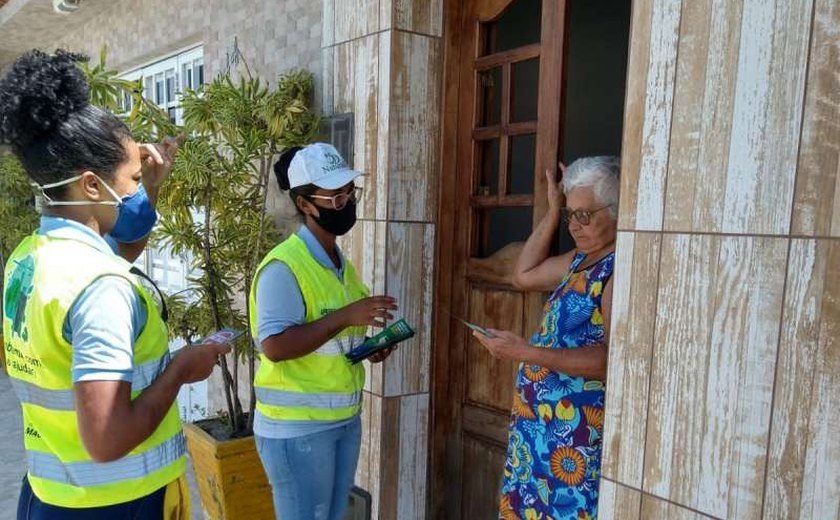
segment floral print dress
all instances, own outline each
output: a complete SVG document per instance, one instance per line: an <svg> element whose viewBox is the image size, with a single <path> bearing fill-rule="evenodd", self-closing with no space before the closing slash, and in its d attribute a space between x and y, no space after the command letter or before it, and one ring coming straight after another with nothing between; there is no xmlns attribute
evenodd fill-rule
<svg viewBox="0 0 840 520"><path fill-rule="evenodd" d="M518 372L509 430L509 441L501 494L499 519L508 520L594 520L597 516L597 507L604 411L604 382L574 377L539 366L522 363ZM614 253L609 254L585 270L577 271L587 255L577 252L565 277L546 303L541 328L531 339L531 344L544 348L568 349L598 344L604 341L603 317L601 313L601 297L603 289L613 271Z"/></svg>

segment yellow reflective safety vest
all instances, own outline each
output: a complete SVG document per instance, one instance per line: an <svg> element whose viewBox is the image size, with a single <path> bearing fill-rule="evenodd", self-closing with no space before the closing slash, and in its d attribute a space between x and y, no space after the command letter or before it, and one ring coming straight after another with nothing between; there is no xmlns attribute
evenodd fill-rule
<svg viewBox="0 0 840 520"><path fill-rule="evenodd" d="M351 418L360 412L365 373L362 363L353 365L342 355L365 340L366 327L351 327L342 331L315 351L299 358L272 363L265 355L260 354L260 365L255 377L256 411L270 421L335 421ZM338 279L334 272L320 264L310 253L304 241L295 234L268 253L258 267L251 286L249 299L251 332L256 336L258 315L256 308L256 286L260 272L271 261L282 261L290 270L297 280L306 308L305 323L311 323L338 309L368 296L368 292L349 261L345 261L343 281Z"/></svg>
<svg viewBox="0 0 840 520"><path fill-rule="evenodd" d="M180 477L185 472L185 443L177 408L174 403L159 426L150 437L121 459L104 463L93 462L83 445L77 425L72 380L72 345L62 336L65 319L74 302L91 283L102 276L120 276L130 281L148 309L147 321L134 346L134 363L131 393L133 400L163 372L170 360L167 329L152 298L129 270L132 266L120 257L105 253L82 241L35 234L23 240L8 260L4 276L3 327L7 369L13 387L21 403L29 481L36 496L45 503L66 508L90 508L124 503L150 494Z"/></svg>

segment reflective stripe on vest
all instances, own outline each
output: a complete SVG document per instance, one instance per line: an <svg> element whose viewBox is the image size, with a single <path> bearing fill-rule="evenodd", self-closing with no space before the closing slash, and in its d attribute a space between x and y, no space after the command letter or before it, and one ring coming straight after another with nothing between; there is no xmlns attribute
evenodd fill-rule
<svg viewBox="0 0 840 520"><path fill-rule="evenodd" d="M364 341L364 337L358 336L344 336L346 337L335 338L330 340L314 351L315 354L327 356L333 356L345 354Z"/></svg>
<svg viewBox="0 0 840 520"><path fill-rule="evenodd" d="M154 300L130 270L131 263L80 240L36 234L25 239L8 259L4 287L4 299L17 307L14 315L3 314L4 341L23 361L9 371L10 381L21 402L21 413L27 433L24 437L31 486L35 495L44 503L66 508L102 507L131 501L148 495L165 486L183 474L185 467L185 446L176 403L172 404L157 428L125 457L108 463L98 463L92 460L82 441L77 422L73 386L73 346L63 336L67 315L80 294L96 280L107 275L126 279L147 309L146 321L133 346L130 383L132 398L150 386L170 363L168 331Z"/></svg>
<svg viewBox="0 0 840 520"><path fill-rule="evenodd" d="M22 403L30 404L57 411L71 411L75 410L73 390L51 390L42 388L20 379L10 378L11 384L17 396ZM171 360L171 356L168 352L158 360L139 365L133 369L132 392L139 392L148 387L165 369Z"/></svg>
<svg viewBox="0 0 840 520"><path fill-rule="evenodd" d="M358 405L361 401L362 397L362 392L356 392L348 394L334 394L293 392L261 387L255 388L256 397L259 401L270 406L280 406L303 407L326 409L330 409L345 408Z"/></svg>
<svg viewBox="0 0 840 520"><path fill-rule="evenodd" d="M133 368L132 381L132 392L139 392L151 385L154 380L162 374L171 361L171 354L167 351L160 359L151 361L138 365Z"/></svg>
<svg viewBox="0 0 840 520"><path fill-rule="evenodd" d="M130 455L114 461L102 463L87 461L63 463L53 454L27 450L27 459L30 475L40 478L80 487L90 487L113 483L142 477L172 464L185 454L186 448L184 434L180 432L165 442L138 455Z"/></svg>
<svg viewBox="0 0 840 520"><path fill-rule="evenodd" d="M342 330L311 353L295 359L273 362L263 355L255 377L256 411L270 421L333 421L347 419L360 412L362 401L362 390L364 386L364 365L351 363L343 356L363 341L367 327L353 326ZM288 267L298 284L305 306L305 323L312 323L368 295L368 291L350 262L345 259L343 278L339 279L334 271L323 265L313 257L306 244L299 236L293 235L269 252L257 268L249 295L251 332L256 332L259 328L257 321L260 313L256 311L256 288L262 268L272 261L281 261Z"/></svg>
<svg viewBox="0 0 840 520"><path fill-rule="evenodd" d="M30 404L58 411L74 411L75 407L74 396L72 390L51 390L42 388L28 382L18 379L10 378L11 384L15 392L21 403Z"/></svg>

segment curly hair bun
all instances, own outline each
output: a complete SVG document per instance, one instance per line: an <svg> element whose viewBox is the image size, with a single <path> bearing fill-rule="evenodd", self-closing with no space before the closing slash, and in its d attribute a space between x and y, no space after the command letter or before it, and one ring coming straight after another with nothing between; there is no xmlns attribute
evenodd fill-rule
<svg viewBox="0 0 840 520"><path fill-rule="evenodd" d="M286 191L290 190L289 169L292 160L297 152L304 148L300 146L294 146L289 148L282 153L274 164L273 167L278 183L279 187L282 191Z"/></svg>
<svg viewBox="0 0 840 520"><path fill-rule="evenodd" d="M77 66L77 62L88 61L85 56L60 50L50 55L38 50L32 50L20 57L0 81L0 142L16 145L24 145L36 138L51 131L69 118L71 114L87 107L89 103L89 86L83 73Z"/></svg>

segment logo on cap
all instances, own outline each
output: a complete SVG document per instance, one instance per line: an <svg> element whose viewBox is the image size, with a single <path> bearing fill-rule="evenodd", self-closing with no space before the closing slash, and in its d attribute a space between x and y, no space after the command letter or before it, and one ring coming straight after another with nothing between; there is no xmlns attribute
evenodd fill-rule
<svg viewBox="0 0 840 520"><path fill-rule="evenodd" d="M337 170L347 168L342 158L338 155L334 153L330 152L324 152L325 162L321 168L323 172L328 173Z"/></svg>

